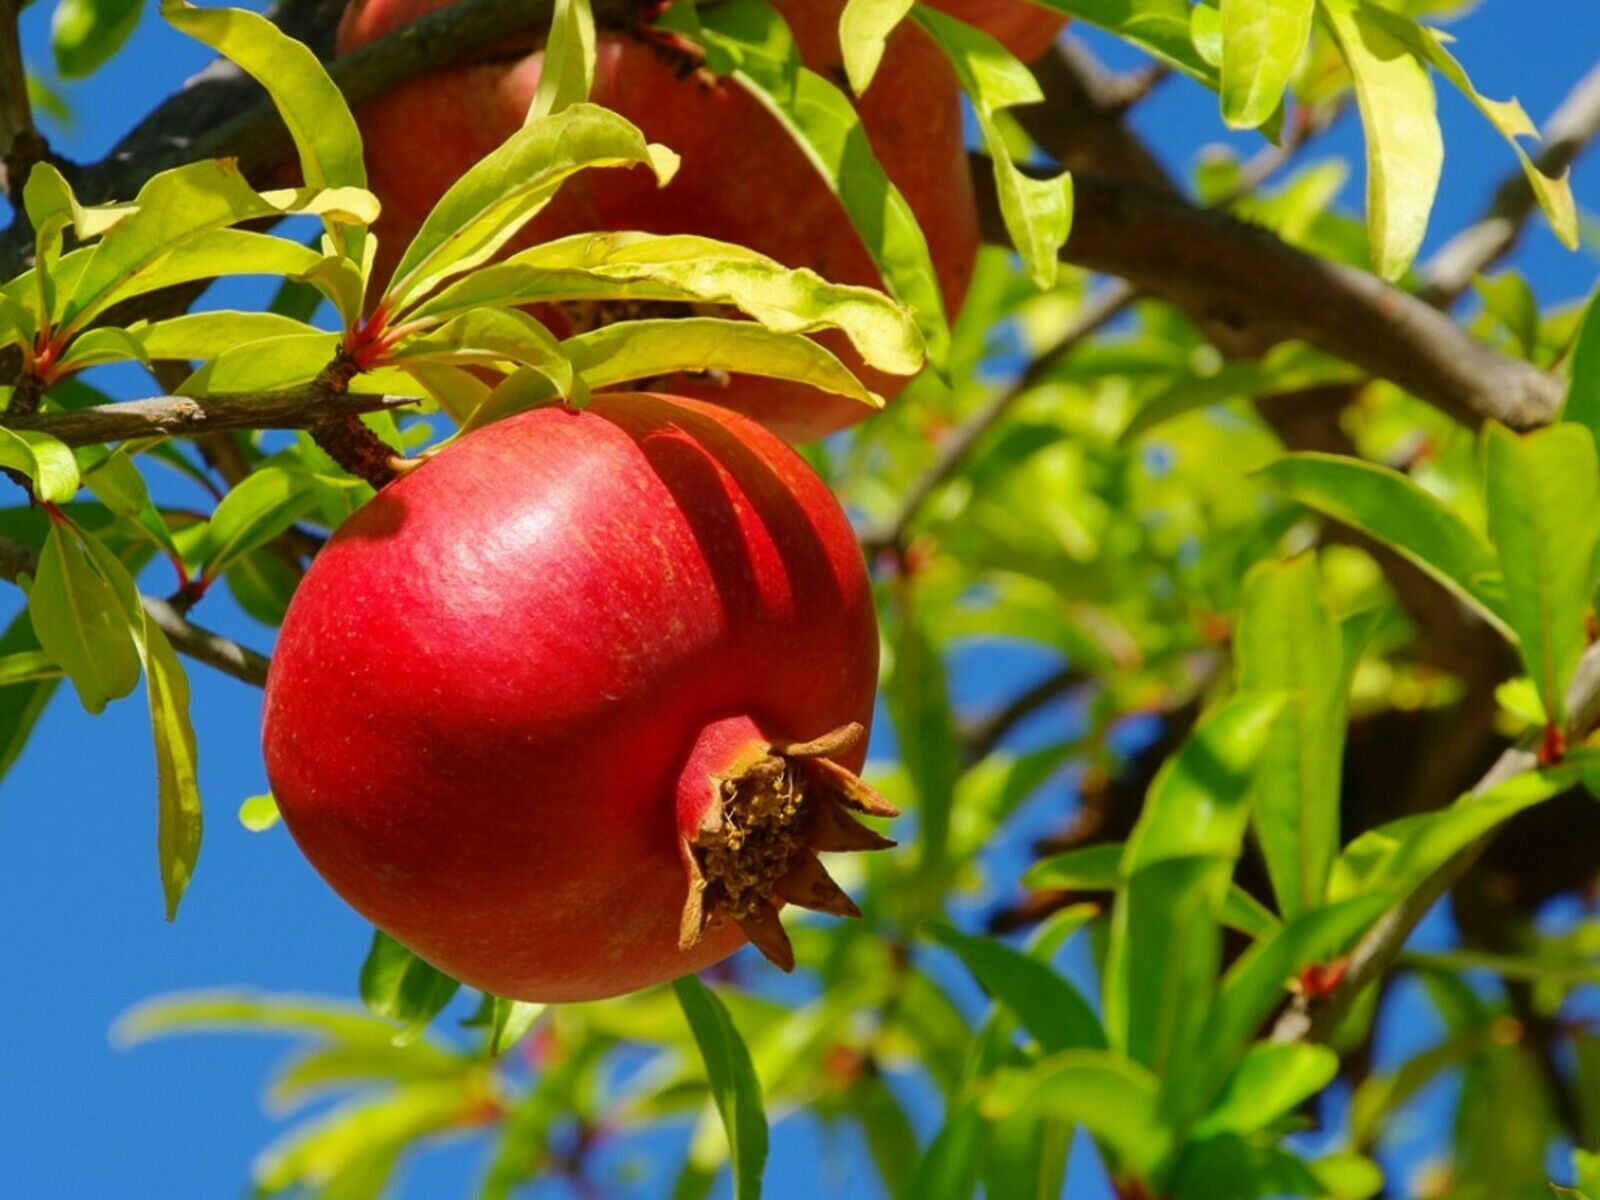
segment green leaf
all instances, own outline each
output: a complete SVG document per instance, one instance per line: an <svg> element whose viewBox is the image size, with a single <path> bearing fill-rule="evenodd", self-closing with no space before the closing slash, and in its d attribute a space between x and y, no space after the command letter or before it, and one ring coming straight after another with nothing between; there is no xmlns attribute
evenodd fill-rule
<svg viewBox="0 0 1600 1200"><path fill-rule="evenodd" d="M1037 288L1053 288L1059 272L1059 254L1070 232L1073 212L1072 178L1067 172L1045 180L1025 175L1014 164L1008 141L996 118L1004 109L1043 101L1044 93L1027 67L987 34L928 7L918 6L914 11L916 20L944 51L970 100L993 167L1002 216L1011 240Z"/></svg>
<svg viewBox="0 0 1600 1200"><path fill-rule="evenodd" d="M1254 477L1301 503L1389 545L1472 605L1511 640L1516 638L1507 619L1507 598L1498 560L1489 541L1428 492L1397 471L1342 456L1316 453L1299 453L1280 457L1254 473Z"/></svg>
<svg viewBox="0 0 1600 1200"><path fill-rule="evenodd" d="M25 747L32 731L59 685L60 671L57 667L50 677L29 682L0 686L0 781L8 773ZM12 658L43 653L33 630L29 614L24 610L14 618L0 637L0 653Z"/></svg>
<svg viewBox="0 0 1600 1200"><path fill-rule="evenodd" d="M492 1056L498 1056L510 1049L528 1033L546 1009L546 1004L518 1001L496 996L487 996L491 1008L489 1025L488 1050Z"/></svg>
<svg viewBox="0 0 1600 1200"><path fill-rule="evenodd" d="M281 816L274 796L269 793L246 798L241 804L238 813L239 823L251 832L263 832L274 827L280 822Z"/></svg>
<svg viewBox="0 0 1600 1200"><path fill-rule="evenodd" d="M128 331L146 358L153 360L210 360L239 345L268 339L321 332L300 321L268 312L210 310L132 326Z"/></svg>
<svg viewBox="0 0 1600 1200"><path fill-rule="evenodd" d="M222 575L234 562L277 537L315 507L316 498L303 476L282 467L264 466L255 471L226 495L213 514L200 544L190 555L199 564L205 577L212 578Z"/></svg>
<svg viewBox="0 0 1600 1200"><path fill-rule="evenodd" d="M1240 688L1280 692L1286 699L1257 773L1253 821L1281 913L1287 918L1320 904L1329 870L1339 845L1339 803L1347 703L1346 668L1339 625L1324 596L1316 556L1303 555L1285 562L1261 563L1246 579L1234 642Z"/></svg>
<svg viewBox="0 0 1600 1200"><path fill-rule="evenodd" d="M1593 437L1578 425L1562 424L1520 436L1492 422L1484 432L1485 482L1490 536L1497 550L1507 592L1506 615L1518 636L1522 658L1553 723L1565 727L1566 688L1586 644L1584 620L1595 584L1595 556L1600 537L1600 462Z"/></svg>
<svg viewBox="0 0 1600 1200"><path fill-rule="evenodd" d="M491 365L508 362L534 370L562 397L578 408L587 402L588 389L584 379L576 374L563 346L536 319L516 309L478 308L458 316L426 335L409 339L386 360L408 369L415 362L458 366Z"/></svg>
<svg viewBox="0 0 1600 1200"><path fill-rule="evenodd" d="M1251 1134L1268 1128L1294 1111L1302 1103L1319 1092L1337 1076L1339 1061L1336 1053L1328 1047L1295 1043L1258 1043L1250 1047L1234 1071L1217 1100L1193 1129L1192 1136L1198 1140L1224 1133Z"/></svg>
<svg viewBox="0 0 1600 1200"><path fill-rule="evenodd" d="M312 51L259 14L235 8L199 9L182 0L162 0L162 14L172 26L216 50L267 89L296 146L305 185L311 189L365 188L366 176L361 139L355 120L338 89ZM327 235L342 253L360 262L365 231L348 229L339 221L324 219Z"/></svg>
<svg viewBox="0 0 1600 1200"><path fill-rule="evenodd" d="M1396 280L1409 268L1423 240L1443 165L1443 143L1437 116L1434 88L1426 65L1419 60L1383 10L1362 0L1322 0L1322 8L1353 76L1367 147L1369 234L1375 271L1385 279Z"/></svg>
<svg viewBox="0 0 1600 1200"><path fill-rule="evenodd" d="M1120 883L1120 866L1126 851L1123 843L1101 843L1069 851L1035 862L1026 873L1023 880L1025 886L1037 889L1058 889L1114 892ZM1236 884L1231 884L1217 919L1224 925L1254 938L1274 932L1281 924L1276 916Z"/></svg>
<svg viewBox="0 0 1600 1200"><path fill-rule="evenodd" d="M1143 49L1214 90L1220 86L1219 73L1200 53L1191 34L1191 6L1188 0L1036 0L1040 6L1065 13L1074 18L1099 27Z"/></svg>
<svg viewBox="0 0 1600 1200"><path fill-rule="evenodd" d="M677 168L677 157L664 147L647 143L641 133L620 116L585 102L531 121L461 176L439 200L404 253L396 268L386 301L392 312L403 311L444 281L488 260L546 205L567 178L585 168L648 165L664 187Z"/></svg>
<svg viewBox="0 0 1600 1200"><path fill-rule="evenodd" d="M905 1194L923 1200L970 1200L975 1196L985 1131L983 1116L976 1102L967 1101L950 1114L929 1145Z"/></svg>
<svg viewBox="0 0 1600 1200"><path fill-rule="evenodd" d="M1163 858L1134 869L1120 893L1113 914L1105 968L1104 1025L1112 1047L1164 1078L1189 1071L1216 980L1221 954L1221 935L1216 916L1234 862L1231 856L1195 855Z"/></svg>
<svg viewBox="0 0 1600 1200"><path fill-rule="evenodd" d="M661 300L734 307L775 333L811 333L830 328L841 330L868 365L893 374L910 375L921 366L923 346L915 323L904 309L874 289L830 283L808 269L791 269L744 247L695 236L634 233L580 234L532 248L455 283L415 310L414 320L436 319L487 304L506 306L556 300Z"/></svg>
<svg viewBox="0 0 1600 1200"><path fill-rule="evenodd" d="M866 92L881 62L889 36L905 17L912 11L914 0L848 0L841 14L839 24L839 40L847 79L853 92L858 96Z"/></svg>
<svg viewBox="0 0 1600 1200"><path fill-rule="evenodd" d="M1221 0L1222 39L1221 102L1224 120L1236 130L1259 127L1278 109L1286 86L1309 40L1316 0Z"/></svg>
<svg viewBox="0 0 1600 1200"><path fill-rule="evenodd" d="M761 1087L747 1048L723 1003L697 979L689 975L675 980L672 985L704 1061L713 1099L725 1129L730 1152L736 1200L759 1200L768 1147L768 1129Z"/></svg>
<svg viewBox="0 0 1600 1200"><path fill-rule="evenodd" d="M59 0L51 19L51 46L57 72L65 79L81 78L90 74L116 53L127 40L137 25L142 7L141 0Z"/></svg>
<svg viewBox="0 0 1600 1200"><path fill-rule="evenodd" d="M369 219L376 214L375 201L368 192L346 188L328 191L305 189L258 193L252 189L231 160L206 160L156 174L142 187L136 199L137 211L120 222L88 252L61 315L68 332L82 327L111 304L149 289L149 280L141 277L160 273L164 259L196 245L218 230L254 218L273 218L299 212L327 214L350 219ZM210 251L204 264L207 274L229 273L227 262ZM63 267L76 255L61 259Z"/></svg>
<svg viewBox="0 0 1600 1200"><path fill-rule="evenodd" d="M129 694L138 683L140 667L138 651L112 589L85 555L77 535L64 520L52 519L35 578L28 590L29 612L41 647L71 680L85 710L98 715L109 701Z"/></svg>
<svg viewBox="0 0 1600 1200"><path fill-rule="evenodd" d="M1583 424L1600 443L1600 290L1588 302L1571 355L1570 376L1562 420Z"/></svg>
<svg viewBox="0 0 1600 1200"><path fill-rule="evenodd" d="M355 1005L297 997L277 997L244 990L220 990L178 993L142 1002L119 1017L111 1031L112 1042L121 1047L133 1046L158 1037L199 1032L277 1032L303 1036L318 1035L344 1045L382 1047L391 1044L393 1025L370 1016Z"/></svg>
<svg viewBox="0 0 1600 1200"><path fill-rule="evenodd" d="M587 101L593 84L596 56L596 38L594 18L589 0L556 0L535 93L528 114L530 120L560 112L573 104Z"/></svg>
<svg viewBox="0 0 1600 1200"><path fill-rule="evenodd" d="M1307 911L1286 922L1278 931L1255 942L1225 973L1210 1011L1206 1014L1196 1052L1187 1065L1169 1081L1168 1111L1182 1120L1197 1116L1208 1108L1263 1021L1284 999L1287 982L1309 965L1328 962L1344 951L1388 906L1388 897L1368 896Z"/></svg>
<svg viewBox="0 0 1600 1200"><path fill-rule="evenodd" d="M0 688L7 688L19 685L59 679L64 675L61 669L43 650L34 650L0 654Z"/></svg>
<svg viewBox="0 0 1600 1200"><path fill-rule="evenodd" d="M922 332L930 364L943 372L949 352L949 328L927 243L909 205L883 172L862 130L858 114L846 96L824 78L803 67L783 19L763 0L732 0L700 14L711 70L731 76L784 125L840 202L878 268L888 292L912 311Z"/></svg>
<svg viewBox="0 0 1600 1200"><path fill-rule="evenodd" d="M164 632L148 616L132 576L117 557L95 537L83 535L85 549L114 594L143 664L157 770L158 792L158 858L168 921L173 920L197 862L203 830L202 805L198 785L197 745L189 714L190 697L186 674Z"/></svg>
<svg viewBox="0 0 1600 1200"><path fill-rule="evenodd" d="M1560 767L1517 775L1483 792L1465 796L1447 809L1402 818L1364 833L1344 849L1330 874L1329 899L1338 900L1366 893L1384 893L1394 898L1412 891L1457 852L1521 812L1559 794L1576 783L1582 771L1595 767L1592 755L1570 754Z"/></svg>
<svg viewBox="0 0 1600 1200"><path fill-rule="evenodd" d="M1570 184L1570 168L1554 179L1540 171L1517 140L1524 137L1539 138L1538 130L1515 98L1504 101L1490 100L1477 91L1462 65L1444 46L1448 36L1420 24L1399 13L1372 4L1371 19L1387 26L1396 38L1407 43L1418 57L1434 67L1477 107L1514 150L1530 188L1559 240L1571 251L1579 248L1578 216Z"/></svg>
<svg viewBox="0 0 1600 1200"><path fill-rule="evenodd" d="M48 503L64 504L72 500L79 489L81 481L76 461L71 450L57 439L47 433L25 430L17 431L0 426L0 465L22 473L32 480L37 498Z"/></svg>
<svg viewBox="0 0 1600 1200"><path fill-rule="evenodd" d="M1007 1007L1047 1053L1080 1048L1105 1049L1105 1035L1093 1010L1073 985L1053 971L1048 964L993 939L968 936L941 922L929 928L931 938L955 952L983 987L998 1001Z"/></svg>
<svg viewBox="0 0 1600 1200"><path fill-rule="evenodd" d="M360 973L360 992L369 1010L379 1016L402 1022L404 1027L392 1037L395 1045L404 1045L415 1041L456 993L460 985L457 981L426 962L381 930L375 929L372 943Z"/></svg>
<svg viewBox="0 0 1600 1200"><path fill-rule="evenodd" d="M720 370L790 380L853 399L872 408L882 408L883 398L865 388L830 351L802 336L774 333L754 323L713 318L670 318L617 323L567 339L560 346L592 390L598 390L622 383L686 372Z"/></svg>
<svg viewBox="0 0 1600 1200"><path fill-rule="evenodd" d="M1174 1133L1161 1118L1159 1084L1147 1070L1112 1052L1091 1050L1070 1050L1046 1058L1026 1069L1000 1071L980 1101L984 1114L994 1120L1019 1113L1046 1113L1087 1129L1097 1142L1111 1151L1118 1163L1140 1178L1149 1178L1173 1149Z"/></svg>
<svg viewBox="0 0 1600 1200"><path fill-rule="evenodd" d="M1231 861L1239 855L1249 813L1249 797L1278 715L1284 710L1285 696L1275 693L1241 693L1204 716L1176 755L1166 762L1153 780L1143 810L1127 842L1121 865L1122 878L1131 879L1139 870L1163 861L1194 856L1208 856Z"/></svg>
<svg viewBox="0 0 1600 1200"><path fill-rule="evenodd" d="M142 344L126 330L113 326L102 326L87 331L74 338L67 350L58 361L57 369L62 375L109 363L133 361L148 365L148 357Z"/></svg>

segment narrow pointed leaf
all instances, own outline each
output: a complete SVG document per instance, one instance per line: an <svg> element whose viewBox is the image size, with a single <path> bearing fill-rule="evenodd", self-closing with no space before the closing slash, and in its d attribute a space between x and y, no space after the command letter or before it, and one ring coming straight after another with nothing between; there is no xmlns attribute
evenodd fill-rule
<svg viewBox="0 0 1600 1200"><path fill-rule="evenodd" d="M587 101L592 87L596 57L596 38L594 18L589 0L556 0L544 51L544 57L528 118L533 119L557 113L573 104Z"/></svg>
<svg viewBox="0 0 1600 1200"><path fill-rule="evenodd" d="M375 929L372 943L360 973L360 991L367 1008L377 1015L401 1022L404 1026L393 1038L395 1045L405 1045L415 1041L456 993L460 986L457 981L435 968L380 930Z"/></svg>
<svg viewBox="0 0 1600 1200"><path fill-rule="evenodd" d="M139 656L114 592L82 552L76 537L58 521L52 522L28 596L30 616L41 647L66 673L87 712L100 713L109 701L129 694L139 681Z"/></svg>
<svg viewBox="0 0 1600 1200"><path fill-rule="evenodd" d="M949 327L927 242L908 203L888 179L871 150L853 105L833 84L802 66L787 28L775 11L761 0L734 0L700 14L712 69L732 77L785 125L840 202L877 266L888 291L914 313L924 338L930 364L943 371L949 349Z"/></svg>
<svg viewBox="0 0 1600 1200"><path fill-rule="evenodd" d="M1291 75L1309 39L1315 8L1315 0L1220 0L1223 44L1220 96L1224 120L1236 130L1259 127L1277 110Z"/></svg>
<svg viewBox="0 0 1600 1200"><path fill-rule="evenodd" d="M1367 212L1374 270L1385 279L1396 280L1409 268L1422 242L1442 169L1443 149L1433 84L1427 67L1382 16L1382 8L1358 0L1323 0L1322 8L1352 74L1367 146Z"/></svg>
<svg viewBox="0 0 1600 1200"><path fill-rule="evenodd" d="M714 1102L726 1132L732 1168L734 1200L759 1200L768 1147L768 1128L761 1088L748 1050L724 1004L695 977L687 976L675 980L672 986L701 1053Z"/></svg>
<svg viewBox="0 0 1600 1200"><path fill-rule="evenodd" d="M1342 456L1316 453L1299 453L1280 457L1256 472L1256 478L1305 505L1361 531L1392 547L1471 604L1510 639L1516 638L1506 617L1507 600L1499 563L1490 542L1430 493L1396 471Z"/></svg>
<svg viewBox="0 0 1600 1200"><path fill-rule="evenodd" d="M1037 959L993 939L967 936L947 925L937 924L930 929L931 937L954 952L991 995L1012 1012L1045 1053L1081 1048L1105 1048L1105 1035L1093 1010L1073 985Z"/></svg>
<svg viewBox="0 0 1600 1200"><path fill-rule="evenodd" d="M858 96L867 91L882 59L888 39L896 27L912 10L914 0L849 0L840 16L839 39L847 79L853 92Z"/></svg>
<svg viewBox="0 0 1600 1200"><path fill-rule="evenodd" d="M560 346L591 388L596 390L622 383L668 376L681 372L726 371L789 380L854 399L871 408L882 408L882 398L867 390L835 356L820 345L801 336L774 333L754 323L710 318L686 318L626 322L604 327L566 340Z"/></svg>
<svg viewBox="0 0 1600 1200"><path fill-rule="evenodd" d="M316 189L352 187L365 188L366 176L360 134L345 99L311 50L256 13L234 8L200 9L182 0L162 0L162 14L174 27L211 47L253 77L268 91L294 142L306 186ZM326 220L327 234L347 256L360 260L364 231Z"/></svg>
<svg viewBox="0 0 1600 1200"><path fill-rule="evenodd" d="M1014 163L1007 140L995 117L1006 108L1042 102L1044 95L1029 69L989 35L928 7L917 7L914 18L944 50L971 102L993 166L1002 216L1012 242L1037 288L1053 288L1059 271L1059 254L1070 233L1073 209L1073 191L1070 173L1044 179L1024 175Z"/></svg>
<svg viewBox="0 0 1600 1200"><path fill-rule="evenodd" d="M1324 596L1316 557L1304 555L1283 563L1269 562L1258 566L1246 581L1234 642L1241 688L1282 693L1285 699L1257 773L1253 821L1281 912L1287 918L1321 903L1329 870L1339 845L1339 801L1347 705L1346 674L1340 628Z"/></svg>
<svg viewBox="0 0 1600 1200"><path fill-rule="evenodd" d="M1523 661L1552 722L1564 726L1567 685L1586 644L1584 621L1595 583L1595 555L1600 536L1600 463L1593 437L1577 424L1561 424L1523 436L1491 423L1484 433L1485 473L1489 530L1505 577L1507 618L1518 636Z"/></svg>
<svg viewBox="0 0 1600 1200"><path fill-rule="evenodd" d="M1571 355L1570 375L1563 420L1584 425L1600 444L1600 291L1597 291L1587 305Z"/></svg>

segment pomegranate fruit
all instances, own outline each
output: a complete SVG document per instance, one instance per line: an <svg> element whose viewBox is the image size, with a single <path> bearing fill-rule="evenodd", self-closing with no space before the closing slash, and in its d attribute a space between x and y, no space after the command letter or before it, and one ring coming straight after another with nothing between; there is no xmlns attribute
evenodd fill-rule
<svg viewBox="0 0 1600 1200"><path fill-rule="evenodd" d="M564 1002L620 994L707 966L749 940L787 970L794 960L776 912L785 902L841 915L856 912L815 854L892 845L847 812L895 813L857 778L876 685L878 634L863 559L850 525L823 482L776 436L732 411L690 399L610 392L582 411L539 408L472 433L382 490L335 533L293 595L272 662L265 699L264 746L269 779L288 828L315 868L362 914L440 969L498 996Z"/></svg>
<svg viewBox="0 0 1600 1200"><path fill-rule="evenodd" d="M734 83L707 83L635 31L601 30L591 99L621 114L683 158L673 184L659 190L646 171L588 171L569 181L512 248L582 232L635 230L714 237L748 246L792 267L809 267L831 281L882 287L878 271L839 203L777 119ZM408 81L356 109L366 146L370 188L382 199L377 276L383 281L435 202L464 171L521 126L543 67L543 51L502 49L492 60L455 66ZM948 314L957 312L970 280L980 234L963 138L960 94L954 74L933 41L908 21L893 34L875 82L858 104L867 135L887 174L905 196L926 235ZM673 378L663 389L703 397L748 413L793 441L813 439L860 422L870 411L857 403L796 384L696 376ZM843 81L837 24L845 0L777 0L808 66ZM346 12L337 37L340 51L352 50L451 0L357 0ZM876 392L891 397L906 381L867 369L840 335L820 338ZM559 315L539 312L560 336L572 331Z"/></svg>

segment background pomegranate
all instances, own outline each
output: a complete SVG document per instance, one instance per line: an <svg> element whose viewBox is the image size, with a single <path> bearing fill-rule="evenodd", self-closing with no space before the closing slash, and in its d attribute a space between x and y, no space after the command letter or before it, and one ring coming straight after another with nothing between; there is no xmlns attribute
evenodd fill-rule
<svg viewBox="0 0 1600 1200"><path fill-rule="evenodd" d="M592 100L618 112L682 156L683 165L671 186L659 190L645 172L590 171L569 182L523 236L521 246L593 229L707 235L747 245L793 267L809 267L835 282L882 286L878 272L838 202L777 120L735 84L710 85L631 33L601 31ZM463 171L520 127L537 85L544 53L503 50L490 61L452 67L407 82L358 108L372 188L383 201L378 272L383 280L435 202ZM894 33L872 88L857 102L869 138L889 177L904 194L926 234L946 307L953 316L965 295L978 242L976 213L963 140L960 94L954 75L932 40L907 21ZM793 441L819 437L860 421L870 410L846 399L796 385L741 379L675 378L670 389L715 400L750 414ZM837 26L844 0L778 0L807 65L843 81ZM449 2L442 0L359 0L348 9L339 31L339 48L346 52ZM876 391L892 396L906 381L866 369L841 336L822 340Z"/></svg>
<svg viewBox="0 0 1600 1200"><path fill-rule="evenodd" d="M495 994L554 1002L607 996L669 979L727 956L749 935L775 962L793 964L774 906L786 900L833 912L855 911L806 848L863 849L889 845L834 803L891 814L850 772L860 767L876 682L878 640L868 581L856 538L830 492L793 451L755 423L717 406L655 395L606 394L581 413L550 406L475 432L378 494L333 536L294 595L272 663L263 722L267 771L287 825L314 866L363 915L445 971Z"/></svg>

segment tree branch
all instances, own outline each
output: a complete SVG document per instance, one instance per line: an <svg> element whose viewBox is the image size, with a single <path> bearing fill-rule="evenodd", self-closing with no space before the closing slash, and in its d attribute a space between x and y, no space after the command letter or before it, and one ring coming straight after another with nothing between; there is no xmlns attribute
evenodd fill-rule
<svg viewBox="0 0 1600 1200"><path fill-rule="evenodd" d="M1492 418L1519 430L1553 421L1563 399L1562 383L1529 364L1510 359L1470 336L1443 313L1369 274L1303 253L1266 231L1219 212L1198 208L1177 197L1137 185L1082 174L1076 175L1073 231L1061 257L1070 263L1123 278L1134 286L1235 328L1254 327L1271 331L1280 339L1298 338L1401 387L1471 426ZM987 161L974 163L986 239L1004 244L1006 237Z"/></svg>
<svg viewBox="0 0 1600 1200"><path fill-rule="evenodd" d="M1305 1041L1325 1042L1332 1037L1362 992L1392 965L1411 933L1437 901L1454 887L1485 851L1495 836L1492 831L1456 854L1419 887L1385 914L1358 944L1350 956L1343 976L1330 995L1320 1001L1298 996L1275 1023L1271 1039L1280 1042ZM1600 645L1586 651L1568 691L1568 710L1573 714L1571 728L1582 733L1592 729L1600 715ZM1539 768L1537 753L1526 745L1507 749L1470 793L1476 797L1516 776Z"/></svg>
<svg viewBox="0 0 1600 1200"><path fill-rule="evenodd" d="M32 430L47 433L72 447L146 437L191 435L234 429L302 429L341 416L398 409L420 403L415 397L337 392L313 385L279 391L222 393L201 397L164 396L91 407L0 418L0 425L16 430Z"/></svg>
<svg viewBox="0 0 1600 1200"><path fill-rule="evenodd" d="M26 69L20 41L19 20L23 0L0 0L0 153L5 169L4 189L9 196L17 197L32 167L44 155L45 145L34 124L27 87Z"/></svg>
<svg viewBox="0 0 1600 1200"><path fill-rule="evenodd" d="M259 687L265 685L269 661L267 657L188 621L164 600L141 596L147 615L164 631L175 650L235 678ZM14 583L20 574L37 572L38 554L32 547L13 539L0 537L0 578Z"/></svg>

